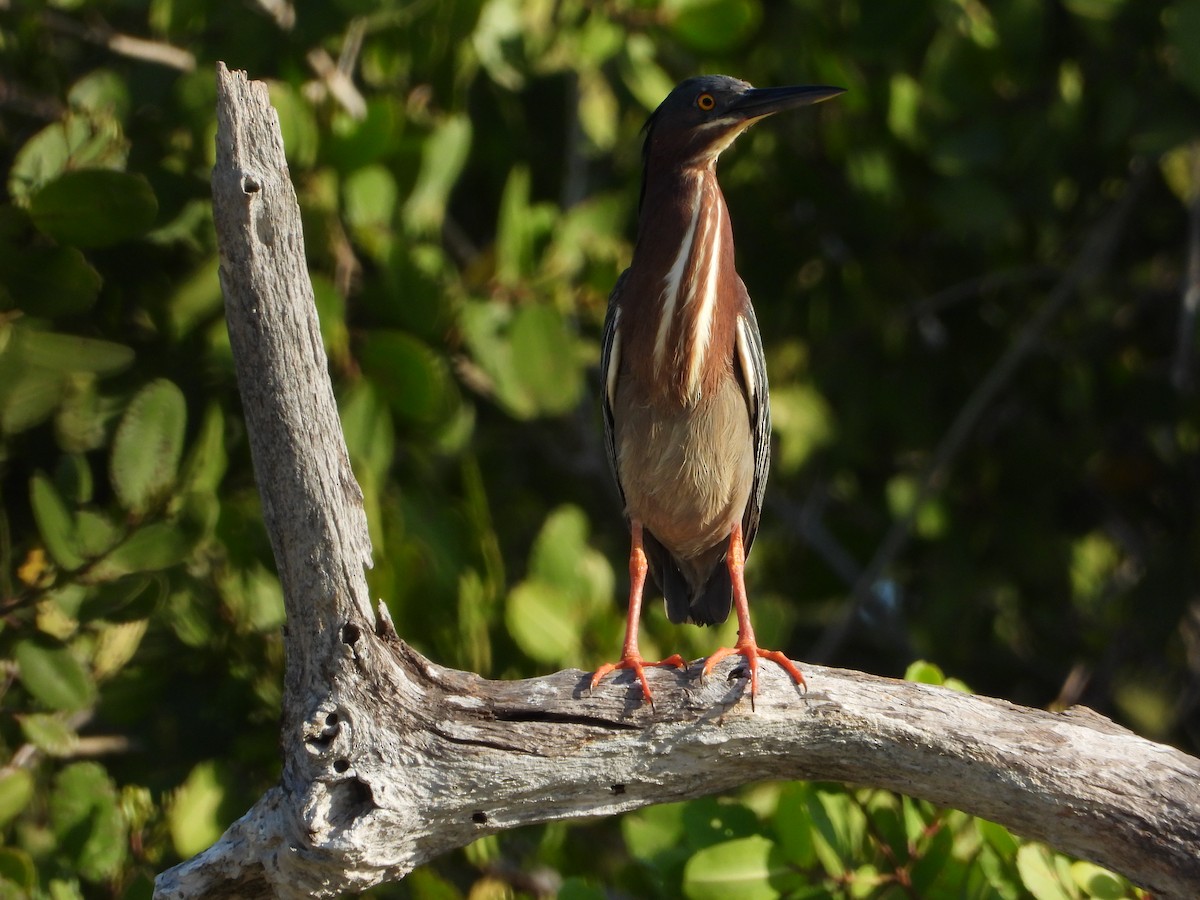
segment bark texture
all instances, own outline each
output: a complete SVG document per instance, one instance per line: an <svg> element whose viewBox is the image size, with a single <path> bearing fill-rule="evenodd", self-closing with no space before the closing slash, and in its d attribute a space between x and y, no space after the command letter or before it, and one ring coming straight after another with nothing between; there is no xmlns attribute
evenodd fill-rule
<svg viewBox="0 0 1200 900"><path fill-rule="evenodd" d="M751 711L737 661L728 662L702 683L697 663L684 672L651 670L656 707L643 707L627 672L588 694L585 673L570 671L517 682L496 682L433 664L399 640L383 607L372 613L363 574L371 554L359 488L351 473L330 386L305 265L300 219L267 89L219 66L218 160L212 178L229 326L266 520L284 588L287 618L282 779L209 850L157 877L156 898L327 897L401 878L413 867L491 832L533 823L614 813L723 791L751 781L781 778L839 780L891 789L982 816L1124 874L1162 897L1200 897L1200 760L1138 736L1083 708L1055 714L943 689L828 668L804 666L811 690L804 695L774 666L763 667L755 713Z"/></svg>

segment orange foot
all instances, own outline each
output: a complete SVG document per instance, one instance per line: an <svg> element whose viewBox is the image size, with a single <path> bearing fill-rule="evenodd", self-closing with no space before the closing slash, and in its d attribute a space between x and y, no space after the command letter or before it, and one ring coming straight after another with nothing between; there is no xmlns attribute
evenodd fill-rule
<svg viewBox="0 0 1200 900"><path fill-rule="evenodd" d="M653 707L653 698L644 671L644 667L673 667L677 669L686 669L686 662L679 654L675 654L663 660L656 662L647 662L637 653L632 655L626 654L619 662L604 664L594 672L589 688L594 689L606 676L619 669L628 669L635 672L641 684L644 700L649 702Z"/></svg>
<svg viewBox="0 0 1200 900"><path fill-rule="evenodd" d="M757 687L758 660L762 658L774 662L783 668L797 685L807 688L803 675L793 662L780 651L766 650L758 647L752 636L748 639L739 639L733 648L726 647L720 648L707 658L702 671L702 677L707 676L720 661L731 655L739 655L745 658L750 675L751 705L753 711Z"/></svg>

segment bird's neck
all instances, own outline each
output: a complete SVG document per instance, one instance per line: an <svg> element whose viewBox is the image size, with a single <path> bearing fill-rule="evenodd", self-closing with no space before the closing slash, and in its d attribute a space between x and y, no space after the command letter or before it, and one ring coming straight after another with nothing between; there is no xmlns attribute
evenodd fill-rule
<svg viewBox="0 0 1200 900"><path fill-rule="evenodd" d="M640 213L638 235L631 270L637 274L636 301L646 305L651 327L646 331L653 381L684 405L693 406L715 389L718 378L726 374L721 366L712 366L709 356L731 342L739 298L721 298L721 292L731 282L738 283L734 265L732 229L725 201L711 164L667 173L647 171L648 181Z"/></svg>

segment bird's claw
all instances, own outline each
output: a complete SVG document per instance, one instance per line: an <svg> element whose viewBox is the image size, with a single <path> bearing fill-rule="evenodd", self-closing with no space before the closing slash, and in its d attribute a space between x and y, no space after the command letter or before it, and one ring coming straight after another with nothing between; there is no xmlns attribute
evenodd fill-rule
<svg viewBox="0 0 1200 900"><path fill-rule="evenodd" d="M648 662L639 655L627 655L615 663L607 663L599 667L593 674L589 686L589 690L595 689L605 677L615 671L623 669L631 670L636 674L641 686L644 700L648 702L653 708L653 697L646 678L644 668L649 667L672 667L678 669L686 668L686 661L678 654L674 654L669 657L655 662Z"/></svg>
<svg viewBox="0 0 1200 900"><path fill-rule="evenodd" d="M758 659L762 658L776 663L791 677L794 683L807 690L807 685L803 675L793 662L783 652L759 648L755 642L739 640L735 647L722 647L709 656L702 669L702 677L707 677L720 661L731 655L739 655L745 659L750 679L750 695L752 711L754 710L757 687Z"/></svg>

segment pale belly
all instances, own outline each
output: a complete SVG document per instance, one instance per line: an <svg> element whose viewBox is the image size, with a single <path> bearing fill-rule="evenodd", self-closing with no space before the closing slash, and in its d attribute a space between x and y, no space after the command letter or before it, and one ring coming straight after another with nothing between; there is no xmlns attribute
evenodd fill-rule
<svg viewBox="0 0 1200 900"><path fill-rule="evenodd" d="M738 382L730 378L694 409L649 407L643 397L624 395L630 379L623 379L618 387L618 406L624 413L614 423L618 470L625 496L627 516L640 521L678 560L696 559L727 539L734 523L743 518L753 481L752 435L745 400Z"/></svg>

